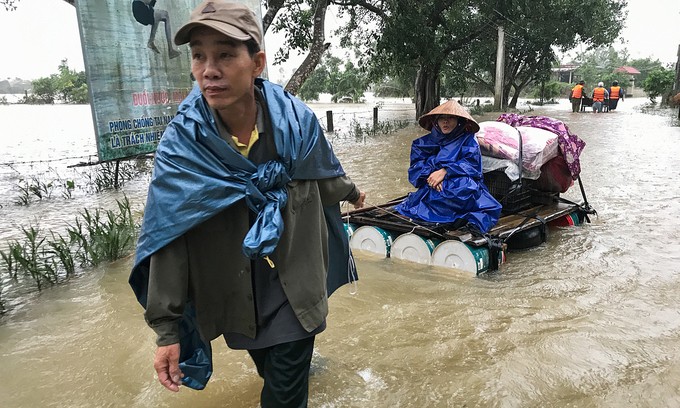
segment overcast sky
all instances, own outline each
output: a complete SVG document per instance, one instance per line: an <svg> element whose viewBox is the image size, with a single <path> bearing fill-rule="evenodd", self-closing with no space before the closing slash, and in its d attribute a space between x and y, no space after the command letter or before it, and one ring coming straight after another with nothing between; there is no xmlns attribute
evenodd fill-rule
<svg viewBox="0 0 680 408"><path fill-rule="evenodd" d="M61 60L67 58L71 68L78 70L84 69L80 39L75 8L60 0L21 0L16 11L10 12L0 9L0 36L3 40L1 46L0 79L19 77L25 79L34 79L55 73ZM633 59L650 57L666 63L676 63L678 47L680 43L680 0L628 0L628 19L622 23L625 25L622 35L627 41L626 45ZM276 66L268 68L271 80L278 81L282 75L289 76L293 69L293 63L282 68ZM268 35L265 40L272 60L275 49L282 40ZM327 26L332 26L336 18L332 10L327 16ZM298 57L292 62L299 63L303 57ZM597 12L593 9L593 18L597 18Z"/></svg>

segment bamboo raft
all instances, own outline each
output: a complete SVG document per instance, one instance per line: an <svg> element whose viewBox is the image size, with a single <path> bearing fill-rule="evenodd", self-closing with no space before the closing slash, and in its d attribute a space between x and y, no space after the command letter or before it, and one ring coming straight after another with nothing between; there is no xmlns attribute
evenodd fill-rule
<svg viewBox="0 0 680 408"><path fill-rule="evenodd" d="M402 197L384 203L342 213L352 248L416 262L461 269L478 274L494 270L505 260L505 252L509 251L534 247L547 241L547 227L552 226L568 226L589 222L588 214L596 213L588 205L584 197L584 203L576 203L561 199L558 194L551 194L549 201L544 194L540 202L528 203L522 210L503 214L495 226L485 235L464 226L460 227L454 224L437 224L425 223L410 219L399 214L393 209L406 198ZM360 242L355 242L354 232L360 232L363 227L376 229L380 233L368 238L363 234ZM399 240L407 242L408 249ZM369 239L368 246L362 242ZM414 235L421 238L414 241ZM384 236L384 246L380 242ZM442 250L447 252L441 255Z"/></svg>

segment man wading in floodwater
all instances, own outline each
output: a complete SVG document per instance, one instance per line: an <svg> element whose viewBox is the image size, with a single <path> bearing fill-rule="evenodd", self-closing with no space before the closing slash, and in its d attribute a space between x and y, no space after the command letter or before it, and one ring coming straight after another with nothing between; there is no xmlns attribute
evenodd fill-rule
<svg viewBox="0 0 680 408"><path fill-rule="evenodd" d="M230 348L248 350L263 381L261 407L307 407L309 372L315 336L326 328L327 295L355 275L338 203L344 200L362 208L365 196L344 173L313 112L299 100L265 80L258 79L266 64L259 21L246 6L222 1L204 1L192 12L190 20L175 34L176 45L190 43L193 74L198 84L180 106L178 114L167 128L159 144L133 271L129 281L145 309L145 319L158 336L154 366L162 385L177 392L181 383L201 390L212 373L210 341L222 334Z"/></svg>

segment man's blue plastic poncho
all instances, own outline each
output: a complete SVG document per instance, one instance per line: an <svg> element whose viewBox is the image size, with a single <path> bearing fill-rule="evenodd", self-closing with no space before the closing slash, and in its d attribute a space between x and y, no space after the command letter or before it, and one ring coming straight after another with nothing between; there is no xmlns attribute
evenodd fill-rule
<svg viewBox="0 0 680 408"><path fill-rule="evenodd" d="M149 265L151 255L184 233L242 199L258 217L243 242L243 254L253 259L267 256L274 251L284 227L280 210L285 207L287 198L286 183L292 179L322 179L340 176L345 174L325 137L313 112L304 104L277 85L258 79L255 84L261 89L265 99L279 160L255 165L230 146L220 136L213 116L199 89L195 87L180 106L178 114L167 127L156 151L154 174L149 187L143 223L137 247L134 266L129 281L140 303L146 305ZM180 367L184 375L183 384L196 389L204 388L212 372L212 364L210 343L200 337L196 327L193 307L189 298L180 327ZM324 208L329 234L329 252L328 295L352 277L354 270L348 275L349 255L348 241L340 217L339 205Z"/></svg>
<svg viewBox="0 0 680 408"><path fill-rule="evenodd" d="M395 208L401 214L415 220L444 224L452 223L459 219L463 219L485 233L497 223L502 206L493 198L484 184L479 146L472 132L466 132L462 120L450 134L445 135L434 125L430 133L413 141L410 156L411 164L408 171L409 180L418 190L409 194L407 198ZM431 172L445 168L447 173L442 183L442 191L440 192L430 187L426 182Z"/></svg>

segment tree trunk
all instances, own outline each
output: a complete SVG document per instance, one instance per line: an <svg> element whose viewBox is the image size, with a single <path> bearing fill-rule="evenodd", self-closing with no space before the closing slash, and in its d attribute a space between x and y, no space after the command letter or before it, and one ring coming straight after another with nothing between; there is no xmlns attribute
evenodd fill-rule
<svg viewBox="0 0 680 408"><path fill-rule="evenodd" d="M267 3L267 9L266 13L262 18L263 33L267 32L269 27L273 21L275 17L284 4L284 0L269 0Z"/></svg>
<svg viewBox="0 0 680 408"><path fill-rule="evenodd" d="M309 53L301 65L300 65L286 85L285 90L294 95L297 93L305 81L311 74L319 63L324 52L330 45L330 43L324 44L325 36L325 16L328 5L328 0L317 0L314 18L313 38Z"/></svg>
<svg viewBox="0 0 680 408"><path fill-rule="evenodd" d="M518 91L517 91L513 94L512 98L507 106L511 108L516 108L520 92Z"/></svg>
<svg viewBox="0 0 680 408"><path fill-rule="evenodd" d="M415 93L416 119L428 112L440 104L440 91L439 70L421 66L417 73L415 85Z"/></svg>

